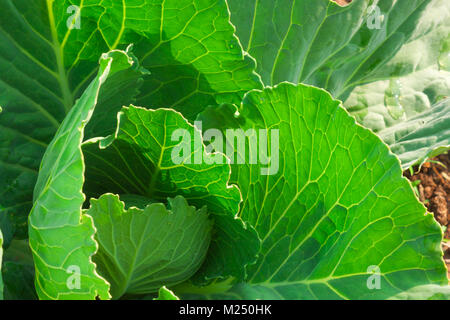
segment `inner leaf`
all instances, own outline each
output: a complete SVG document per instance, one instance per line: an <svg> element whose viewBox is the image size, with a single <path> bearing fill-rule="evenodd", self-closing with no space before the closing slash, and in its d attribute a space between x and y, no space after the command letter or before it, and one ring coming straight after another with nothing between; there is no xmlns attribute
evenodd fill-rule
<svg viewBox="0 0 450 320"><path fill-rule="evenodd" d="M212 221L208 217L205 206L200 211L187 204L186 200L180 196L168 199L168 207L160 203L153 203L142 209L134 207L125 210L125 203L120 200L118 195L106 194L97 199L91 199L91 207L86 213L93 217L95 226L97 230L95 237L99 245L99 250L93 258L98 267L97 271L111 283L111 294L116 300L125 294L145 294L157 292L164 285L169 287L189 279L200 267L206 256L211 240Z"/></svg>

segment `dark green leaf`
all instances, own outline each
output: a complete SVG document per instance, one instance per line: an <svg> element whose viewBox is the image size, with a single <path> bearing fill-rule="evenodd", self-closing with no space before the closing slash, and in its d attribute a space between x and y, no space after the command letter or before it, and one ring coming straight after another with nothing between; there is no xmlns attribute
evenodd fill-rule
<svg viewBox="0 0 450 320"><path fill-rule="evenodd" d="M179 113L169 109L150 110L132 106L123 109L119 116L119 124L115 136L87 141L83 146L86 168L84 191L88 197L98 197L108 192L118 194L144 196L158 202L165 202L168 196L182 195L192 205L198 208L205 206L215 222L211 247L205 262L195 279L200 282L204 279L233 276L239 279L245 279L245 265L254 261L259 248L259 241L256 232L250 227L245 226L240 219L235 217L239 210L240 194L237 187L228 185L230 170L227 158L222 154L208 154L203 144L200 132L187 122ZM175 135L182 130L189 140L182 140ZM188 150L180 155L175 150L184 146ZM174 162L175 156L180 156L179 163Z"/></svg>
<svg viewBox="0 0 450 320"><path fill-rule="evenodd" d="M114 125L116 113L121 106L134 102L138 87L143 86L136 103L153 107L172 107L192 118L206 106L225 102L238 103L246 91L261 86L259 78L254 72L255 61L244 54L231 24L225 0L186 0L87 1L81 0L0 0L0 106L3 110L0 115L0 211L12 216L17 235L25 238L27 217L32 205L32 192L44 152L65 117L97 73L99 59L102 53L115 49L125 49L129 43L135 43L135 50L144 67L152 72L145 77L145 82L136 83L137 79L123 75L111 80L111 85L121 85L122 91L116 90L105 96L100 95L99 113L94 116L95 121L85 134L90 138L106 132Z"/></svg>

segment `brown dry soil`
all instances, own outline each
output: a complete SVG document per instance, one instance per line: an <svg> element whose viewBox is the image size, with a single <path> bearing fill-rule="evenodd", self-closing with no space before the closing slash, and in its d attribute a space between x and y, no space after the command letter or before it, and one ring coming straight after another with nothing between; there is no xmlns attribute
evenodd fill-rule
<svg viewBox="0 0 450 320"><path fill-rule="evenodd" d="M428 211L433 213L435 218L441 225L446 227L446 231L444 233L444 241L442 245L444 253L444 257L448 270L448 276L450 280L450 192L450 154L446 154L437 157L424 164L419 172L411 176L409 171L403 174L412 181L420 181L415 189L419 195L419 199L424 203L428 210Z"/></svg>

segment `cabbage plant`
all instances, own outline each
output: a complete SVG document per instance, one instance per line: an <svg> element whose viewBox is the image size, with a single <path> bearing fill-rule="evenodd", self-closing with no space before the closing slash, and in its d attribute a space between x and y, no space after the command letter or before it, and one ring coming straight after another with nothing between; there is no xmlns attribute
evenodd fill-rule
<svg viewBox="0 0 450 320"><path fill-rule="evenodd" d="M379 93L369 85L402 77L416 77L417 70L402 62L402 49L430 38L439 43L439 60L445 49L446 21L427 25L436 8L445 7L443 1L421 0L409 2L389 0L356 0L344 8L331 1L140 0L119 2L47 0L0 0L0 106L0 226L4 240L0 298L80 299L422 299L450 297L448 281L440 247L443 231L416 197L410 184L402 175L402 158L403 169L449 147L446 86L438 87L443 96L432 96L438 107L421 109L427 116L412 114L391 123L393 133L376 135L361 108L350 102ZM408 149L393 147L403 138ZM416 133L421 143L408 145ZM414 90L426 92L425 86L417 85ZM333 34L339 25L340 35Z"/></svg>

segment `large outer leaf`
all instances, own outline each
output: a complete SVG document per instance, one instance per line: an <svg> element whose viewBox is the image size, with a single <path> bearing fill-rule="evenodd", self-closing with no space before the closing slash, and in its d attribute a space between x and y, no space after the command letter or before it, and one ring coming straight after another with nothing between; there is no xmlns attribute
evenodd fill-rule
<svg viewBox="0 0 450 320"><path fill-rule="evenodd" d="M436 103L437 95L450 96L450 73L443 68L449 67L450 12L447 0L427 0L407 1L385 0L356 0L346 7L341 7L328 0L229 0L232 18L244 47L258 62L258 69L266 85L274 85L283 81L312 84L330 91L337 98L345 100L353 88L358 87L345 104L358 119L360 123L376 131L386 128L388 132L380 134L384 141L389 144L400 157L404 168L421 162L429 156L445 150L442 146L449 146L447 134L442 128L449 127L450 123L437 118L442 114L431 110L422 116L429 120L429 128L438 120L442 125L431 130L423 131L419 141L418 136L405 147L405 133L418 128L413 117L419 118L421 113ZM367 22L373 22L373 18L365 14L369 5L377 5L383 17L380 29L369 29ZM393 81L400 83L396 98L389 88ZM384 79L390 80L360 87L356 86ZM397 78L412 73L413 75L401 79ZM393 124L405 123L391 129Z"/></svg>
<svg viewBox="0 0 450 320"><path fill-rule="evenodd" d="M189 204L199 208L206 206L209 213L215 221L212 242L205 262L196 278L197 282L207 278L225 277L232 276L242 280L245 276L245 265L254 262L259 246L258 236L251 227L246 227L240 219L235 218L238 212L241 198L238 188L234 185L227 185L230 178L230 166L224 154L207 154L199 131L177 112L168 109L148 110L138 107L124 107L119 115L118 127L115 136L97 140L87 141L83 146L86 168L84 191L88 197L98 197L105 193L130 194L145 196L159 202L166 202L167 198L177 195L183 196ZM189 151L184 157L191 156L191 162L173 163L172 150L183 143L178 138L172 139L173 133L181 128L192 138L188 143ZM218 163L208 161L214 158ZM194 160L202 156L199 162Z"/></svg>
<svg viewBox="0 0 450 320"><path fill-rule="evenodd" d="M125 203L121 201L117 195L106 194L97 199L91 199L91 207L85 212L92 217L97 230L95 238L99 244L99 250L93 260L97 264L99 273L105 277L111 285L111 295L115 298L119 298L124 294L146 294L156 292L160 289L162 285L172 286L188 279L199 269L205 258L208 250L211 238L212 221L208 217L205 206L199 210L189 206L184 198L180 196L169 200L169 208L161 203L150 204L141 209L134 207L125 210Z"/></svg>
<svg viewBox="0 0 450 320"><path fill-rule="evenodd" d="M416 198L408 182L402 175L399 161L374 134L356 124L354 119L325 91L308 86L283 83L273 89L248 93L239 111L240 117L226 124L232 126L238 124L244 129L279 129L280 171L272 176L260 176L261 165L241 165L232 167L234 180L238 183L244 199L240 216L256 228L263 242L259 259L249 272L249 284L238 285L232 293L244 298L322 299L327 298L364 299L382 299L419 285L432 284L447 284L447 279L440 246L442 234L438 225ZM366 285L371 265L380 268L381 290L370 290ZM201 118L206 122L217 121L212 110ZM218 119L231 119L235 110L229 110L229 118L220 113Z"/></svg>
<svg viewBox="0 0 450 320"><path fill-rule="evenodd" d="M34 193L34 204L29 219L29 228L30 246L33 252L36 269L36 289L40 299L94 299L98 297L102 299L109 298L109 284L97 274L91 258L97 249L97 244L93 238L95 230L91 218L81 212L84 196L81 192L84 180L84 164L81 151L81 146L85 124L91 116L97 101L100 89L107 78L117 72L130 67L133 63L132 59L123 51L114 51L102 56L98 74L63 122L56 135L45 153ZM79 284L76 279L72 282L70 276L79 277Z"/></svg>
<svg viewBox="0 0 450 320"><path fill-rule="evenodd" d="M0 118L0 198L1 213L14 215L15 224L23 237L26 229L26 215L31 207L31 195L42 156L62 120L97 72L98 60L103 52L122 47L135 42L135 51L152 74L147 76L138 101L152 107L169 106L182 110L189 116L193 116L205 106L219 102L238 102L245 92L260 85L258 76L252 72L256 63L244 54L230 22L225 0L132 0L120 1L82 0L0 0L0 105L3 109ZM130 85L130 93L123 92L107 101L106 110L111 110L133 102L130 98L136 94L136 86ZM68 29L67 22L79 17L80 28ZM72 10L78 5L80 12Z"/></svg>

